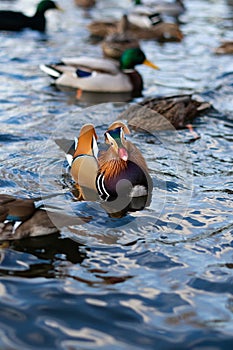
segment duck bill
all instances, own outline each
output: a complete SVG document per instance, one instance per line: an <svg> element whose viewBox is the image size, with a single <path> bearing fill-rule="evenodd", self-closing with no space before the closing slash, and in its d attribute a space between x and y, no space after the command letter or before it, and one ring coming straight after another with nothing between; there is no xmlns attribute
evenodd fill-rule
<svg viewBox="0 0 233 350"><path fill-rule="evenodd" d="M159 70L160 68L156 65L149 61L150 60L145 59L143 62L143 64L148 66L154 69L155 69Z"/></svg>
<svg viewBox="0 0 233 350"><path fill-rule="evenodd" d="M56 10L58 10L62 12L64 12L64 9L60 7L60 6L56 4Z"/></svg>
<svg viewBox="0 0 233 350"><path fill-rule="evenodd" d="M118 150L118 154L119 158L123 160L123 161L127 161L128 159L128 153L126 149L124 148L119 148Z"/></svg>

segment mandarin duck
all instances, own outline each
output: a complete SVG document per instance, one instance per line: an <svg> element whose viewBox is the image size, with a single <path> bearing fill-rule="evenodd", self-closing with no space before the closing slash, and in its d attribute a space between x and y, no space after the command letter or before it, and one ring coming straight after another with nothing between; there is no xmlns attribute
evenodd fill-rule
<svg viewBox="0 0 233 350"><path fill-rule="evenodd" d="M95 129L93 124L85 124L81 129L78 137L72 145L70 144L69 140L59 139L55 140L58 145L66 152L66 157L70 167L70 173L76 185L75 186L79 193L75 196L80 200L97 200L97 194L95 181L98 169L98 164L97 160L98 152L97 137Z"/></svg>
<svg viewBox="0 0 233 350"><path fill-rule="evenodd" d="M143 88L143 83L141 75L135 70L135 66L141 64L145 64L155 69L159 68L146 59L144 52L139 48L132 48L123 52L119 62L103 58L90 58L86 57L70 58L64 58L61 63L52 65L41 65L40 69L55 79L55 84L79 89L87 92L120 93L129 92L140 95Z"/></svg>
<svg viewBox="0 0 233 350"><path fill-rule="evenodd" d="M149 174L146 162L139 149L131 142L125 139L125 135L130 133L128 127L120 121L115 121L108 129L105 134L105 143L110 146L106 151L102 151L98 159L98 163L99 167L96 179L96 186L101 200L106 203L105 208L110 214L119 213L124 215L128 211L140 210L149 205L151 197L152 185L152 180Z"/></svg>
<svg viewBox="0 0 233 350"><path fill-rule="evenodd" d="M147 132L152 132L158 130L165 130L175 128L175 129L190 128L190 124L197 115L211 107L209 103L199 98L195 98L190 94L183 94L185 95L180 95L160 97L146 98L137 104L131 106L120 114L117 118L127 120L129 126L136 130L143 130Z"/></svg>
<svg viewBox="0 0 233 350"><path fill-rule="evenodd" d="M180 42L183 38L183 34L179 27L176 23L163 22L161 18L158 14L153 15L153 24L153 25L148 27L133 23L128 20L129 23L127 33L135 37L140 40L140 39L145 40L149 40L153 39L159 42ZM112 35L118 31L120 20L114 21L110 21L104 20L106 21L94 21L87 26L87 27L93 37L104 38L108 35ZM152 18L147 16L149 21L151 22L150 18Z"/></svg>
<svg viewBox="0 0 233 350"><path fill-rule="evenodd" d="M8 10L0 10L0 30L15 31L19 31L28 28L42 32L46 31L46 23L45 12L50 9L55 9L60 10L59 6L53 1L49 0L42 0L37 6L36 12L35 12L34 16L30 17L27 16L21 12L12 11Z"/></svg>
<svg viewBox="0 0 233 350"><path fill-rule="evenodd" d="M18 198L14 196L5 194L0 194L0 241L3 240L21 239L27 237L32 237L46 235L59 232L60 228L68 225L81 224L90 220L88 217L75 217L52 210L53 208L44 210L43 199L40 197L32 199L26 198ZM44 197L44 199L53 197L55 195L49 195Z"/></svg>

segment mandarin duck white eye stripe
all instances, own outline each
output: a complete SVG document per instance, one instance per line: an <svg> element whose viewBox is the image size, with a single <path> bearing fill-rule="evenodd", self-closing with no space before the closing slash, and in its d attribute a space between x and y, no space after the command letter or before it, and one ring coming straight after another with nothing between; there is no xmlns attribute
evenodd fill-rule
<svg viewBox="0 0 233 350"><path fill-rule="evenodd" d="M111 202L113 206L117 201L119 209L119 203L123 206L120 210L125 210L124 205L128 209L133 208L132 202L133 198L146 197L142 202L146 204L151 201L146 198L151 196L152 186L152 180L149 175L145 160L138 148L129 141L125 140L125 134L124 130L129 133L128 127L123 122L114 122L105 133L106 138L106 142L109 146L108 150L101 153L98 159L99 166L96 181L97 190L100 198L106 202Z"/></svg>

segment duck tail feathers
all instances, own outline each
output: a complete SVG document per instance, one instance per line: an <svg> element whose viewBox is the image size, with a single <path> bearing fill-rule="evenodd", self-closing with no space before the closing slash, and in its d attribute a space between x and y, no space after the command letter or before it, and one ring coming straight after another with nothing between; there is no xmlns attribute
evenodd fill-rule
<svg viewBox="0 0 233 350"><path fill-rule="evenodd" d="M56 68L55 69L54 65L45 64L41 64L40 67L40 69L51 77L55 79L59 78L62 73Z"/></svg>

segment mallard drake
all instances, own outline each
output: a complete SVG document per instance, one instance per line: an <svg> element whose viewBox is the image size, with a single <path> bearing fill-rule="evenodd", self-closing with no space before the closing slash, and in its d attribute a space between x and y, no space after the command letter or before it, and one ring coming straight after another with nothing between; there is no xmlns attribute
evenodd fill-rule
<svg viewBox="0 0 233 350"><path fill-rule="evenodd" d="M178 129L186 128L198 114L211 107L209 103L200 99L196 98L191 94L156 97L151 98L149 97L143 100L136 105L131 106L117 117L127 120L129 126L134 129L141 130L148 132L152 132L158 130L164 130L173 128Z"/></svg>
<svg viewBox="0 0 233 350"><path fill-rule="evenodd" d="M160 20L151 27L141 27L137 25L133 24L129 22L127 34L135 37L138 39L149 40L153 39L162 42L180 42L183 38L183 34L179 27L176 23L168 23ZM119 21L94 21L87 26L87 27L93 37L104 38L108 35L112 35L118 31Z"/></svg>
<svg viewBox="0 0 233 350"><path fill-rule="evenodd" d="M99 168L96 180L96 185L100 198L104 201L113 203L114 212L121 212L125 210L140 209L133 200L139 198L143 198L143 209L150 202L149 198L152 190L152 182L145 159L138 148L131 142L125 139L125 135L131 133L125 123L116 120L108 129L105 134L105 143L110 146L106 151L102 151L98 159ZM109 204L107 206L109 212Z"/></svg>
<svg viewBox="0 0 233 350"><path fill-rule="evenodd" d="M119 23L118 30L116 33L106 36L106 37L102 43L102 47L104 55L111 58L116 59L120 59L120 58L124 51L130 48L136 48L136 47L140 48L139 42L137 38L129 33L128 34L129 23L126 15L123 15L122 18Z"/></svg>
<svg viewBox="0 0 233 350"><path fill-rule="evenodd" d="M140 0L133 0L134 4L136 5L135 8L136 11L141 13L146 12L151 14L156 13L177 18L178 17L185 12L186 9L183 1L181 0L175 0L174 2L160 1L153 1L153 0L148 2Z"/></svg>
<svg viewBox="0 0 233 350"><path fill-rule="evenodd" d="M84 8L88 8L92 7L96 4L96 0L74 0L74 1L76 5Z"/></svg>
<svg viewBox="0 0 233 350"><path fill-rule="evenodd" d="M61 63L50 65L41 65L40 69L55 79L55 84L79 89L83 91L96 92L106 92L110 93L131 92L134 94L140 94L143 88L143 83L141 75L135 70L135 66L141 64L145 64L155 69L159 68L147 60L145 55L140 48L133 48L125 51L122 55L119 62L102 58L90 58L86 57L70 58L64 58Z"/></svg>
<svg viewBox="0 0 233 350"><path fill-rule="evenodd" d="M12 11L8 10L0 10L0 30L15 31L19 31L23 29L28 28L42 32L44 32L46 28L45 12L50 9L60 9L57 4L53 1L49 0L42 0L37 6L36 12L35 12L34 16L30 17L27 16L21 12Z"/></svg>
<svg viewBox="0 0 233 350"><path fill-rule="evenodd" d="M19 239L27 237L32 237L46 235L59 232L60 227L77 224L82 224L89 221L89 217L75 217L60 213L57 211L48 210L43 208L43 201L40 197L32 199L26 198L18 198L14 196L5 194L0 194L0 240L6 240ZM45 197L44 198L53 197L53 195Z"/></svg>
<svg viewBox="0 0 233 350"><path fill-rule="evenodd" d="M222 44L218 47L215 49L215 53L218 54L233 54L233 41L224 41L226 42L222 42Z"/></svg>

